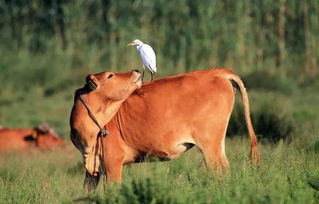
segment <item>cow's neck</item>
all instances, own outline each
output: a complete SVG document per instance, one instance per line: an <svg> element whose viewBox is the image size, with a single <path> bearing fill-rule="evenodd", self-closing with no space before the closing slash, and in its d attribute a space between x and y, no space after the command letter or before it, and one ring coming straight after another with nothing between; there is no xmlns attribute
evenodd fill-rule
<svg viewBox="0 0 319 204"><path fill-rule="evenodd" d="M145 109L145 105L147 101L144 96L139 94L135 91L133 94L122 103L114 118L115 118L117 123L119 127L123 127L125 126L136 122L136 120L132 120L132 118L137 119L140 117L144 117L143 109L144 111Z"/></svg>
<svg viewBox="0 0 319 204"><path fill-rule="evenodd" d="M87 104L90 110L96 119L99 124L99 125L103 126L109 122L116 113L120 107L124 100L118 101L116 101L106 100L99 97L97 97L93 95L88 95L85 97L83 97L84 100ZM92 117L89 115L88 113L88 117ZM84 106L82 107L86 109Z"/></svg>

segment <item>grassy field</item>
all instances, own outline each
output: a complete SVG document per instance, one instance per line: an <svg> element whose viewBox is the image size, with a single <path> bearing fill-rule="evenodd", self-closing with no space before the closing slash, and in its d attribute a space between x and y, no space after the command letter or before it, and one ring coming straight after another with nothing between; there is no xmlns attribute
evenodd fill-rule
<svg viewBox="0 0 319 204"><path fill-rule="evenodd" d="M35 127L42 122L48 122L68 144L68 149L49 152L32 151L25 154L13 153L0 156L0 203L201 203L319 203L319 84L318 80L319 72L319 1L280 0L254 1L249 0L235 1L218 0L140 1L127 1L105 0L98 1L72 0L33 0L27 3L21 0L0 1L0 125L13 128ZM134 48L129 48L125 45L137 37L153 46L157 56L158 72L156 77L160 77L213 67L228 67L241 76L245 82L250 99L253 124L261 145L261 163L253 167L248 160L249 144L239 96L227 132L226 149L231 165L230 169L224 176L207 171L202 157L198 149L194 148L175 161L131 164L124 167L123 184L100 185L95 193L87 193L82 188L84 173L80 154L72 145L69 138L69 119L75 89L83 86L87 74L105 71L121 72L141 67L140 57Z"/></svg>
<svg viewBox="0 0 319 204"><path fill-rule="evenodd" d="M38 55L33 55L22 50L16 54L3 51L5 58L1 61L0 118L0 125L11 127L24 127L35 126L40 122L45 121L52 125L59 135L70 143L67 150L56 150L52 152L33 152L29 154L12 154L0 156L0 203L68 203L72 202L87 203L248 203L319 203L319 133L318 122L319 98L318 94L319 84L315 81L302 81L279 74L273 74L273 69L266 71L241 74L247 87L250 98L253 123L257 134L261 142L261 163L257 166L251 166L248 157L249 150L240 97L236 97L237 101L229 127L226 149L232 168L224 175L216 175L206 170L202 155L194 148L176 161L135 164L125 166L122 185L108 185L104 188L102 181L95 193L89 194L82 189L84 173L80 154L69 141L69 116L73 101L73 91L83 85L86 74L109 69L91 64L94 51L91 56L88 52L77 60L79 67L75 68L73 54L67 52ZM164 76L170 74L163 70L160 75Z"/></svg>
<svg viewBox="0 0 319 204"><path fill-rule="evenodd" d="M248 150L248 139L235 138L227 141L227 151L232 167L225 175L217 175L207 172L200 152L196 149L190 151L177 160L169 162L157 162L141 164L132 164L125 167L124 172L124 180L122 186L114 184L103 187L102 181L96 193L89 194L81 189L84 173L78 153L73 150L56 151L45 154L35 152L31 155L8 155L5 159L1 159L0 179L0 203L68 203L73 202L94 203L189 203L313 203L318 203L319 197L318 189L319 185L318 180L318 156L313 151L299 148L293 145L286 145L282 143L275 145L262 145L262 162L257 166L252 166L247 158Z"/></svg>
<svg viewBox="0 0 319 204"><path fill-rule="evenodd" d="M311 94L314 87L302 90L296 90L288 96L280 92L260 90L253 90L249 91L252 108L252 113L257 133L262 140L261 147L262 162L257 166L251 165L248 159L249 143L247 136L233 135L236 131L231 129L238 127L240 123L244 124L237 112L242 112L239 96L236 100L240 102L236 107L230 124L231 133L226 142L226 149L232 168L224 175L220 175L207 171L201 154L198 149L194 148L175 161L134 164L127 165L124 169L123 185L101 183L95 193L87 193L82 188L84 173L80 155L70 142L66 150L55 150L51 152L31 152L27 154L15 154L1 155L0 162L0 203L68 203L72 202L87 203L235 203L319 203L319 149L318 116L314 110L319 110L319 96ZM67 121L73 95L66 92L47 97L42 99L37 112L43 120L47 120L56 126L60 135L68 140L69 131ZM20 109L33 111L29 104L37 102L41 96L36 97L34 95L9 104L0 113L10 116L13 112L16 121L25 120L25 114L19 114ZM263 128L257 129L260 126L269 128L280 137L286 136L278 128L285 128L289 124L293 129L288 139L271 140L267 139L267 134L261 135ZM273 124L272 118L276 118L279 125ZM69 105L63 105L66 101L70 101ZM262 117L267 118L259 121ZM54 108L50 108L54 104ZM274 111L274 115L270 112Z"/></svg>

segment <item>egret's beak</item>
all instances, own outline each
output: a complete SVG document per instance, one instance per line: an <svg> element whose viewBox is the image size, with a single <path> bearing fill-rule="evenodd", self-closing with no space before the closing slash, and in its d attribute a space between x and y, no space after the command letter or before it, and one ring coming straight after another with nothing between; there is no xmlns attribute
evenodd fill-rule
<svg viewBox="0 0 319 204"><path fill-rule="evenodd" d="M128 46L133 46L135 44L132 42L128 44L126 45Z"/></svg>

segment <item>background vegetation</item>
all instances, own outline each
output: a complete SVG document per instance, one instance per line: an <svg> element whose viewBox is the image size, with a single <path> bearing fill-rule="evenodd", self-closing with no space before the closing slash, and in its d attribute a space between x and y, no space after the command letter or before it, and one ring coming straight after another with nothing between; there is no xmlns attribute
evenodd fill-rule
<svg viewBox="0 0 319 204"><path fill-rule="evenodd" d="M0 125L15 128L34 126L43 121L50 123L61 136L69 141L69 115L72 105L74 90L83 85L86 74L108 70L123 71L141 67L140 59L134 48L127 48L125 44L137 38L152 45L157 55L158 77L213 67L228 67L242 76L249 92L255 129L262 144L262 163L256 167L251 167L247 159L248 149L240 99L239 97L229 127L226 147L232 168L226 176L214 175L207 172L199 152L195 149L174 162L129 165L125 169L123 186L113 185L104 190L102 184L94 195L82 192L83 170L79 153L70 145L69 149L46 153L34 152L29 156L14 154L0 155L0 203L59 203L64 202L151 203L228 203L239 202L270 203L319 203L319 169L318 165L319 143L318 113L319 107L318 84L319 42L319 1L277 0L249 0L233 1L221 0L137 1L33 0L0 0Z"/></svg>

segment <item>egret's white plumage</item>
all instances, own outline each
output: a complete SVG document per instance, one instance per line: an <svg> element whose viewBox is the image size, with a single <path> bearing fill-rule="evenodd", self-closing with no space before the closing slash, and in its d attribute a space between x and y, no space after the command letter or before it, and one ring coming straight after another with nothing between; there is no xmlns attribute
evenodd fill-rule
<svg viewBox="0 0 319 204"><path fill-rule="evenodd" d="M138 51L140 55L142 60L143 68L142 79L144 76L144 71L146 66L150 71L151 73L151 78L153 81L153 74L155 74L157 70L156 65L156 56L154 51L151 46L150 46L147 44L145 44L141 41L137 39L127 45L130 46L136 46L137 50Z"/></svg>

